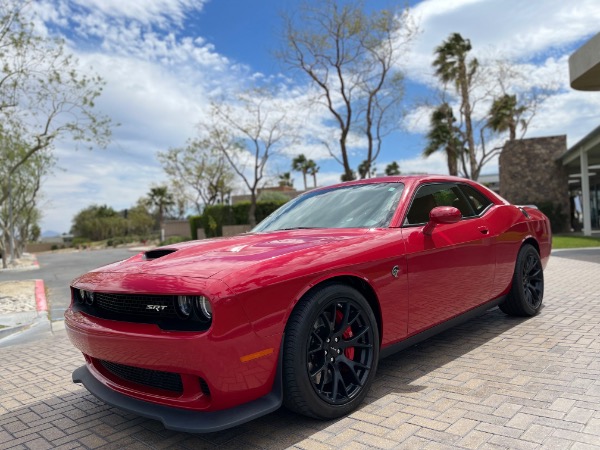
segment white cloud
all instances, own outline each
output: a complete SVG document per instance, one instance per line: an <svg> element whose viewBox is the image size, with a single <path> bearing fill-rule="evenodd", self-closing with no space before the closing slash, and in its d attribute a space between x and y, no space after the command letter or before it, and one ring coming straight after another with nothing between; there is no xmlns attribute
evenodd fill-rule
<svg viewBox="0 0 600 450"><path fill-rule="evenodd" d="M256 73L219 52L200 30L189 36L185 20L204 9L205 0L39 0L33 3L38 15L35 19L36 28L43 35L61 35L80 60L82 71L91 67L107 81L105 92L97 103L100 110L121 124L114 132L113 143L108 150L75 153L70 142L57 143L60 170L46 182L44 190L49 203L42 227L67 232L72 214L92 203L107 203L118 209L130 206L154 184L164 179L155 155L157 151L182 145L197 133L196 124L205 117L210 98L216 95L232 99L244 86L276 79L282 89L273 101L296 124L292 134L299 137L299 143L285 146L269 165L269 175L290 170L290 158L300 153L318 161L323 170L318 175L319 186L339 182L341 167L332 158L322 141L328 142L337 150L338 132L330 120L330 113L314 102L314 91L305 85L291 86L285 75ZM422 28L411 50L402 61L410 80L429 87L434 85L431 64L434 49L453 31L471 39L475 54L480 58L506 57L528 76L514 83L515 88L527 89L557 78L560 90L540 106L527 136L566 134L571 145L596 126L600 94L575 92L569 89L567 57L575 45L598 30L600 6L596 0L527 2L512 0L497 2L482 0L424 0L412 9ZM399 162L402 172L447 173L447 165L441 151L423 160L418 144L385 145L377 165L381 172L393 158L391 149L404 148ZM422 105L409 112L404 126L414 137L427 132L430 110ZM352 134L349 142L353 161L361 156L355 150L365 144L361 137ZM494 161L483 170L488 173L498 169ZM301 174L295 173L296 187L302 185Z"/></svg>

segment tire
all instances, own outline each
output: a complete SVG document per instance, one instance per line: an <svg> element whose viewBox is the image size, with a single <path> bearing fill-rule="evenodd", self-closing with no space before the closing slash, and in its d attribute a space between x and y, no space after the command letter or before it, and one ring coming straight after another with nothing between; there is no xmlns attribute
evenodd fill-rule
<svg viewBox="0 0 600 450"><path fill-rule="evenodd" d="M521 248L517 257L512 283L511 289L506 300L498 307L505 313L512 316L530 317L536 315L541 307L543 298L544 288L544 282L543 271L540 257L536 249L531 244L525 244Z"/></svg>
<svg viewBox="0 0 600 450"><path fill-rule="evenodd" d="M327 284L305 296L296 306L286 326L283 360L284 406L297 413L322 420L338 418L354 410L364 400L375 376L379 355L379 334L376 320L368 301L356 290L344 284Z"/></svg>

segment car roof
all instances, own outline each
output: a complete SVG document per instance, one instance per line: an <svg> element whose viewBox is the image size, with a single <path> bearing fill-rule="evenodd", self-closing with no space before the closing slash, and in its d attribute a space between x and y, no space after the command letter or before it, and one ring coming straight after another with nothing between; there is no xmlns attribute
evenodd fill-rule
<svg viewBox="0 0 600 450"><path fill-rule="evenodd" d="M496 193L485 186L475 181L466 178L448 175L430 174L417 174L415 175L402 175L378 177L362 179L339 183L334 185L325 186L314 189L313 191L325 190L339 187L355 185L368 184L387 182L396 182L405 184L407 188L414 188L415 186L424 182L442 182L461 183L470 185L485 193L495 204L510 204Z"/></svg>

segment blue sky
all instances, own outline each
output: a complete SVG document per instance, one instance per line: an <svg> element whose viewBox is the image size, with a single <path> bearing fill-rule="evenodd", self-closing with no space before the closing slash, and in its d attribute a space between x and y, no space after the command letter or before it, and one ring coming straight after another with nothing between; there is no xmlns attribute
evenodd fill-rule
<svg viewBox="0 0 600 450"><path fill-rule="evenodd" d="M92 203L107 204L119 210L131 206L155 184L166 181L155 152L182 145L197 134L197 124L205 118L211 96L218 92L225 97L233 96L258 76L290 81L289 97L303 97L310 89L303 78L291 76L272 55L279 45L280 10L294 11L299 2L292 0L40 0L33 3L39 33L64 37L70 51L78 57L81 71L94 70L108 83L97 107L122 125L114 130L113 141L107 149L78 150L67 140L56 143L55 153L58 157L57 170L44 182L42 230L69 231L73 214ZM599 124L600 93L584 93L571 90L568 83L568 57L577 46L599 31L600 3L596 0L561 1L549 0L452 0L425 0L410 3L413 16L418 23L420 32L402 59L401 68L407 76L406 115L401 129L385 141L377 166L380 172L390 161L398 161L403 172L446 173L446 165L441 155L425 160L421 157L429 110L421 102L433 93L434 80L431 67L433 49L453 31L471 39L476 56L484 61L500 56L524 75L518 82L527 88L553 83L555 91L539 105L526 137L566 134L570 146ZM322 150L311 147L299 147L320 164L319 185L331 184L339 180L341 167ZM272 177L290 169L290 159L296 149L290 149L288 153L274 159L268 169ZM316 133L324 131L324 115L315 113L307 127ZM369 0L367 8L378 9L399 4L391 1ZM483 173L497 173L497 162L492 160ZM357 150L353 154L354 168L362 158ZM295 186L301 188L301 174L294 174Z"/></svg>

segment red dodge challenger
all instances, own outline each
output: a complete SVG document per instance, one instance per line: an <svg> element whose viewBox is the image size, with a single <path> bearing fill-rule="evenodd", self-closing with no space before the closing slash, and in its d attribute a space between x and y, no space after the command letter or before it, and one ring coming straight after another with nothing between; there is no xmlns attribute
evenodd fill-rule
<svg viewBox="0 0 600 450"><path fill-rule="evenodd" d="M249 233L235 237L201 240L150 250L83 275L72 283L72 303L65 316L69 339L84 354L85 364L73 372L73 379L106 403L162 422L169 429L193 432L211 432L235 426L278 409L283 404L295 412L321 419L333 419L357 409L373 382L379 359L496 306L509 315L532 316L540 310L543 296L543 271L551 251L551 232L548 219L534 207L512 205L485 187L466 179L444 176L399 176L356 181L313 190L283 205Z"/></svg>

